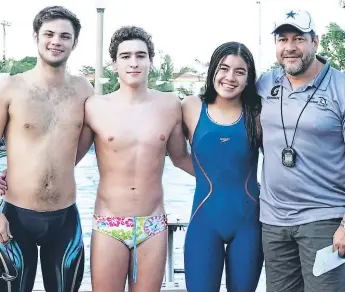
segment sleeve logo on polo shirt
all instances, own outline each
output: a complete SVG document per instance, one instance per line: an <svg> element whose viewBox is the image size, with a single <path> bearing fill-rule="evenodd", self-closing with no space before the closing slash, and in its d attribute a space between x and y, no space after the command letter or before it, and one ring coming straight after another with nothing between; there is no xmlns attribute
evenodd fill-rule
<svg viewBox="0 0 345 292"><path fill-rule="evenodd" d="M268 98L266 99L277 99L277 101L280 97L278 96L280 89L281 86L279 85L277 85L273 87L272 88L270 92L271 95L266 97Z"/></svg>

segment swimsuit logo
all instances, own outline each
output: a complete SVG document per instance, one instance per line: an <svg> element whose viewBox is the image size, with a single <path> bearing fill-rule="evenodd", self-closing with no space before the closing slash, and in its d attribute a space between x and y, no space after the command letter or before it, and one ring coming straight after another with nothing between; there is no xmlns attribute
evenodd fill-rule
<svg viewBox="0 0 345 292"><path fill-rule="evenodd" d="M229 141L231 139L229 138L220 138L221 143L224 143Z"/></svg>

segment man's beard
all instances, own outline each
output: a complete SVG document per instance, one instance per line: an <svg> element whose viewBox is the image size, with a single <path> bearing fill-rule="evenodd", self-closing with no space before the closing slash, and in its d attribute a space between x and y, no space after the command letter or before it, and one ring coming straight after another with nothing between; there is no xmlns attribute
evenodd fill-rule
<svg viewBox="0 0 345 292"><path fill-rule="evenodd" d="M43 61L47 64L52 67L57 68L65 64L68 58L68 57L67 55L64 59L57 61L53 62L48 60L39 52L38 51L39 55Z"/></svg>
<svg viewBox="0 0 345 292"><path fill-rule="evenodd" d="M287 74L291 75L292 76L297 76L304 73L310 66L313 61L314 61L316 53L314 51L312 52L311 52L307 55L303 57L302 56L301 62L297 67L293 67L287 68L287 67L283 62L281 65Z"/></svg>

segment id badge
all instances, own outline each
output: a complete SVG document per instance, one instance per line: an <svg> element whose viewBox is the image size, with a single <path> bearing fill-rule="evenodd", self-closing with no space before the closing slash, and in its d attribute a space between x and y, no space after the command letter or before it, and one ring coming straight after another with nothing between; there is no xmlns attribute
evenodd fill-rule
<svg viewBox="0 0 345 292"><path fill-rule="evenodd" d="M294 149L290 147L286 147L288 148L284 148L282 152L282 164L287 167L294 167L296 163L296 153Z"/></svg>

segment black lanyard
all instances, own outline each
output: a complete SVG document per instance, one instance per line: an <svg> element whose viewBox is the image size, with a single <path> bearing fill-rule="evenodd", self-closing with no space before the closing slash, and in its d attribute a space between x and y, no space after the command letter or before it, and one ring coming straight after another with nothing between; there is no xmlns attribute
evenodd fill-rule
<svg viewBox="0 0 345 292"><path fill-rule="evenodd" d="M283 109L282 111L283 105L283 86L281 86L281 117L284 134L286 145L286 147L291 148L292 148L294 142L297 129L300 118L303 112L310 101L313 97L316 92L319 88L327 74L330 68L329 64L328 66L329 66L326 73L325 74L322 78L318 85L312 94L308 99L306 103L300 113L297 120L293 136L292 141L290 146L288 145L285 127L283 116Z"/></svg>

